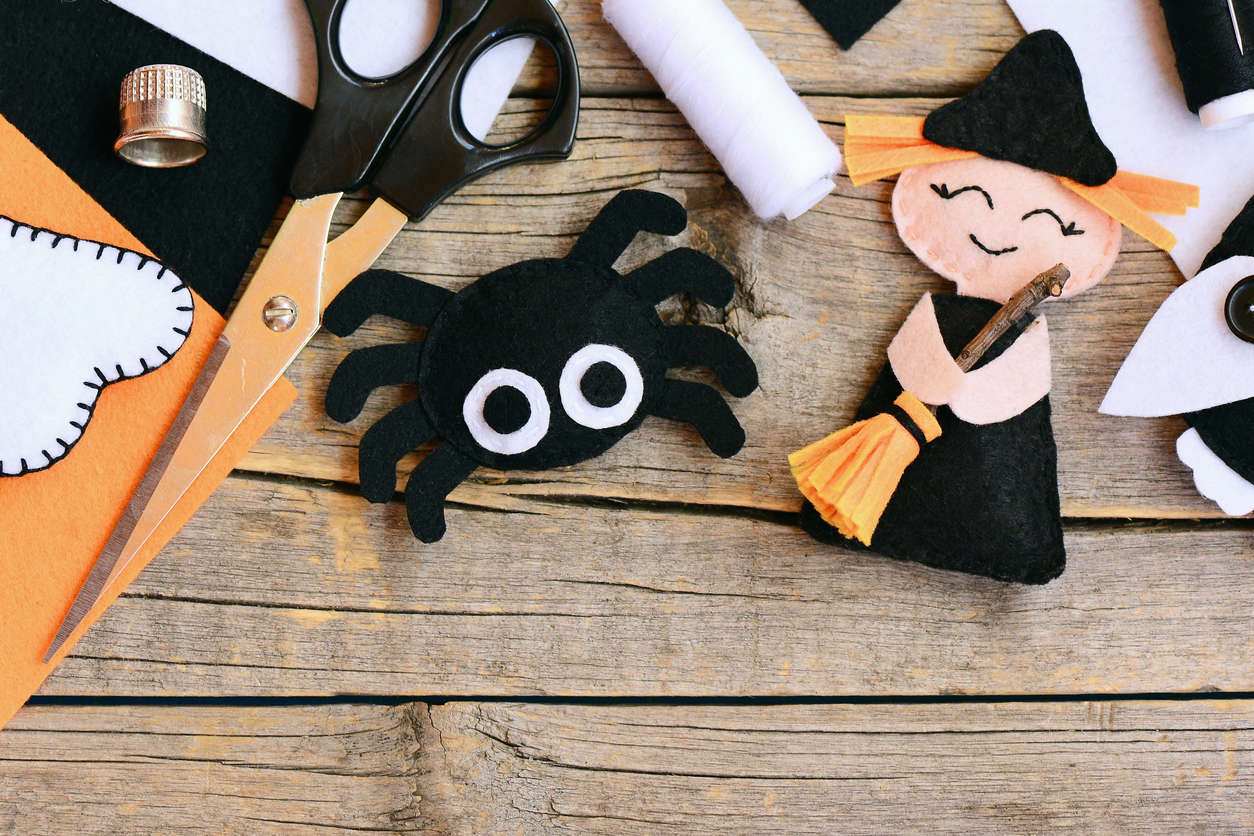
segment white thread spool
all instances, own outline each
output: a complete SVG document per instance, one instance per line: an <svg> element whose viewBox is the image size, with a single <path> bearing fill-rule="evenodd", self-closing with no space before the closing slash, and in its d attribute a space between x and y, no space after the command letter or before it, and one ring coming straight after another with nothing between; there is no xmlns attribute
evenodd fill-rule
<svg viewBox="0 0 1254 836"><path fill-rule="evenodd" d="M778 70L721 0L602 0L603 15L645 65L717 159L757 216L767 219L782 215L791 220L809 210L831 191L841 163L840 152Z"/></svg>

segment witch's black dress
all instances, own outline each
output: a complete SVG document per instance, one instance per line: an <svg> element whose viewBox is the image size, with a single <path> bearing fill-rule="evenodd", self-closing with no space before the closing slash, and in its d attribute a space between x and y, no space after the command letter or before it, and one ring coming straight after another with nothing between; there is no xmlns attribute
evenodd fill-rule
<svg viewBox="0 0 1254 836"><path fill-rule="evenodd" d="M1003 422L979 426L962 421L943 405L937 414L943 435L923 447L918 458L908 467L873 536L870 550L895 558L922 563L934 567L1027 584L1043 584L1058 576L1066 565L1057 481L1057 457L1047 395L1017 416ZM995 302L969 297L937 294L933 299L937 322L950 355L958 355L1000 308ZM888 363L855 415L859 421L889 410L902 388ZM822 520L815 508L807 501L800 514L803 528L821 542L862 547ZM986 353L976 368L1002 355L1033 320L1029 315L1015 325Z"/></svg>

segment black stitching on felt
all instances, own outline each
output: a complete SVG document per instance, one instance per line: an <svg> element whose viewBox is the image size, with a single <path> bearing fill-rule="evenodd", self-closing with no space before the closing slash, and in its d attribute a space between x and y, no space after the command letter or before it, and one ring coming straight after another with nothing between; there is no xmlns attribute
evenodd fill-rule
<svg viewBox="0 0 1254 836"><path fill-rule="evenodd" d="M186 330L180 328L176 326L171 329L175 332L179 334L185 338L189 336L190 332Z"/></svg>
<svg viewBox="0 0 1254 836"><path fill-rule="evenodd" d="M990 248L985 245L973 233L968 236L972 242L983 251L989 255L996 256L1012 253L1020 249L1016 246L999 250L995 250Z"/></svg>
<svg viewBox="0 0 1254 836"><path fill-rule="evenodd" d="M163 264L157 275L156 279L161 279L167 271L168 267Z"/></svg>
<svg viewBox="0 0 1254 836"><path fill-rule="evenodd" d="M118 376L121 377L125 376L125 373L121 364L116 364L115 368L116 368Z"/></svg>
<svg viewBox="0 0 1254 836"><path fill-rule="evenodd" d="M177 286L171 289L171 293L177 293L181 291L188 286L184 283L180 282Z"/></svg>
<svg viewBox="0 0 1254 836"><path fill-rule="evenodd" d="M167 350L162 346L158 345L157 349L167 360L172 358L173 354Z"/></svg>
<svg viewBox="0 0 1254 836"><path fill-rule="evenodd" d="M194 310L193 306L179 306L175 309L180 312L190 312Z"/></svg>
<svg viewBox="0 0 1254 836"><path fill-rule="evenodd" d="M1085 230L1077 229L1074 221L1070 223L1065 223L1059 215L1050 209L1046 208L1039 208L1031 211L1025 214L1021 220L1025 221L1034 216L1040 214L1044 214L1049 216L1056 220L1060 227L1062 235L1065 237L1085 234Z"/></svg>
<svg viewBox="0 0 1254 836"><path fill-rule="evenodd" d="M145 358L141 357L140 362L142 368L144 372L151 371L150 367ZM119 365L119 372L121 368Z"/></svg>
<svg viewBox="0 0 1254 836"><path fill-rule="evenodd" d="M991 211L995 209L994 201L990 194L982 187L978 185L973 185L965 186L953 192L949 192L946 184L932 184L931 187L934 192L943 199L950 200L966 192L973 191L978 191L983 195Z"/></svg>
<svg viewBox="0 0 1254 836"><path fill-rule="evenodd" d="M108 384L109 380L99 367L95 367L94 370L96 374L100 379L101 382Z"/></svg>
<svg viewBox="0 0 1254 836"><path fill-rule="evenodd" d="M58 436L55 440L60 443L64 450L67 451L70 449L70 445Z"/></svg>
<svg viewBox="0 0 1254 836"><path fill-rule="evenodd" d="M84 430L84 426L76 421L71 420L69 423L81 432ZM78 405L83 406L82 403Z"/></svg>
<svg viewBox="0 0 1254 836"><path fill-rule="evenodd" d="M39 230L35 228L32 228L30 238L31 243L37 240L39 234Z"/></svg>
<svg viewBox="0 0 1254 836"><path fill-rule="evenodd" d="M11 228L11 238L15 238L17 234L18 230L18 226L15 222Z"/></svg>
<svg viewBox="0 0 1254 836"><path fill-rule="evenodd" d="M96 260L100 260L108 246L108 245L100 243L98 252L96 256Z"/></svg>

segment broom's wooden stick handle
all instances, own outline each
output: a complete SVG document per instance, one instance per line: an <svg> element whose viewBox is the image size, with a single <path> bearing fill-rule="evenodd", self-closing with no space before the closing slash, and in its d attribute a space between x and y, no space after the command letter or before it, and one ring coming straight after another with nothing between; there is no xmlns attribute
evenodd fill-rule
<svg viewBox="0 0 1254 836"><path fill-rule="evenodd" d="M1047 298L1060 296L1071 275L1068 268L1060 263L1037 276L1006 302L954 360L964 373L972 370L982 357L1003 334L1026 314Z"/></svg>

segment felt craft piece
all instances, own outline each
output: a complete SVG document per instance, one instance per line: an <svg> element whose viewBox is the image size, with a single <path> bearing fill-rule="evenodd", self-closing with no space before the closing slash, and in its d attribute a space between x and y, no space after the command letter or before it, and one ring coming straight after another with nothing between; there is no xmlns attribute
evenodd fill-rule
<svg viewBox="0 0 1254 836"><path fill-rule="evenodd" d="M907 468L874 533L868 548L878 553L935 567L1024 584L1044 584L1064 571L1065 558L1056 472L1056 450L1052 433L1048 398L1042 398L1011 420L980 426L964 422L943 405L936 415L942 434L921 447L916 460ZM938 294L933 299L936 318L950 355L959 353L1000 307L995 301ZM904 388L887 365L854 416L857 422L890 410ZM822 543L860 547L826 523L808 500L801 511L801 526ZM998 340L976 368L995 362L1025 330L1030 322L1020 322Z"/></svg>
<svg viewBox="0 0 1254 836"><path fill-rule="evenodd" d="M358 459L363 496L376 503L393 497L398 460L432 439L440 444L412 473L405 491L409 520L416 537L430 543L444 536L444 497L478 467L539 470L578 463L603 453L652 415L693 424L711 451L726 458L741 450L745 433L718 391L704 384L666 377L671 367L709 366L731 394L742 398L756 389L759 377L751 358L733 337L711 326L663 326L654 306L684 290L718 308L730 303L735 284L726 269L705 255L686 248L676 249L622 277L612 265L640 230L675 236L686 227L686 211L669 196L643 191L626 191L613 198L583 233L566 258L525 261L494 272L456 293L386 270L370 270L355 279L328 307L323 324L341 337L352 332L373 314L384 314L430 329L423 343L379 346L351 352L336 371L325 397L328 415L344 423L356 417L373 388L417 382L419 397L395 409L363 434Z"/></svg>
<svg viewBox="0 0 1254 836"><path fill-rule="evenodd" d="M843 49L849 49L884 17L896 7L901 0L801 0L802 4L829 33Z"/></svg>
<svg viewBox="0 0 1254 836"><path fill-rule="evenodd" d="M1247 46L1254 48L1254 3L1249 0L1160 0L1176 57L1176 61L1189 109L1201 116L1205 128L1238 127L1254 116L1254 49L1247 51Z"/></svg>
<svg viewBox="0 0 1254 836"><path fill-rule="evenodd" d="M1205 198L1200 208L1186 217L1162 219L1180 241L1170 254L1186 277L1194 275L1226 226L1254 191L1254 156L1249 153L1250 138L1244 130L1207 131L1187 107L1163 13L1158 0L1009 0L1009 4L1028 31L1047 28L1059 31L1068 41L1084 74L1086 99L1096 128L1124 167L1199 185Z"/></svg>
<svg viewBox="0 0 1254 836"><path fill-rule="evenodd" d="M6 361L0 369L0 476L20 476L48 468L68 455L88 426L99 395L106 386L156 371L175 355L192 329L194 308L192 293L174 273L145 254L34 227L0 216L0 287L4 290L6 327L0 331L0 354Z"/></svg>
<svg viewBox="0 0 1254 836"><path fill-rule="evenodd" d="M220 313L226 310L286 189L291 168L308 123L308 111L243 74L104 0L32 4L27 0L0 0L0 16L22 24L0 27L0 112L94 199ZM195 165L173 170L145 170L118 160L111 149L118 132L118 99L121 77L139 65L164 62L183 64L200 71L207 85L210 153Z"/></svg>
<svg viewBox="0 0 1254 836"><path fill-rule="evenodd" d="M158 371L114 384L101 391L89 427L70 455L54 467L17 478L0 479L0 611L4 628L0 633L0 727L14 714L78 639L206 499L263 432L294 399L295 391L285 380L275 387L169 516L141 554L114 583L52 665L42 663L43 653L194 381L223 324L221 317L193 292L192 328L181 349ZM0 213L25 219L28 224L152 257L151 251L68 177L8 121L0 117Z"/></svg>
<svg viewBox="0 0 1254 836"><path fill-rule="evenodd" d="M1232 332L1227 315L1229 295L1254 274L1254 206L1253 198L1224 233L1218 246L1205 258L1203 271L1174 291L1155 313L1122 366L1102 404L1101 412L1113 415L1147 417L1181 414L1191 428L1177 440L1177 457L1191 469L1199 493L1217 503L1227 515L1244 515L1254 510L1254 379L1254 345Z"/></svg>
<svg viewBox="0 0 1254 836"><path fill-rule="evenodd" d="M918 304L889 348L889 363L856 415L859 422L886 417L908 432L865 433L867 446L888 439L887 458L906 463L905 469L874 468L855 443L838 444L842 431L793 454L789 460L805 500L800 523L817 539L833 544L859 542L884 555L1018 583L1045 583L1060 574L1065 564L1049 402L1049 340L1044 320L1024 317L1000 337L972 368L953 359L1005 303L1027 300L1025 282L1062 262L1072 276L1057 295L1073 297L1106 276L1121 247L1121 223L1167 247L1172 241L1147 213L1182 211L1198 202L1194 186L1119 171L1088 119L1080 78L1065 42L1049 32L1026 37L975 91L924 119L877 116L847 116L846 157L855 184L899 174L891 209L902 240L926 264L955 283L959 297L927 297ZM849 513L843 503L861 489L868 499ZM936 407L934 423L923 403Z"/></svg>

